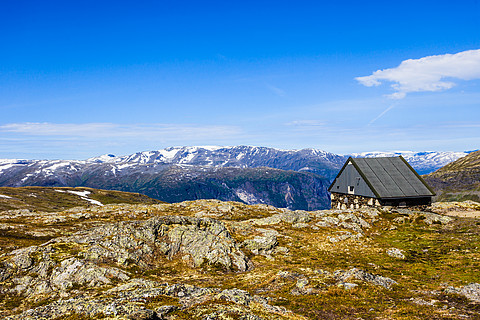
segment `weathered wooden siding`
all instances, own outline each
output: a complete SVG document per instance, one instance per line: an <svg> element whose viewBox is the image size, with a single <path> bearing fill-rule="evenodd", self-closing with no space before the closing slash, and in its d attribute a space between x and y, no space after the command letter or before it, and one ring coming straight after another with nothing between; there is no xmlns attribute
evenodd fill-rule
<svg viewBox="0 0 480 320"><path fill-rule="evenodd" d="M354 166L350 162L345 168L340 176L336 180L332 188L331 187L331 192L358 195L373 198L376 196L361 176ZM354 187L353 193L349 191L349 185Z"/></svg>

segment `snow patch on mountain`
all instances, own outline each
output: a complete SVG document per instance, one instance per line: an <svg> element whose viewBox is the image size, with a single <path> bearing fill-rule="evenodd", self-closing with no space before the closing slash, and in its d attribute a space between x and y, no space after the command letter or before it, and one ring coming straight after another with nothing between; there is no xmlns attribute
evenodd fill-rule
<svg viewBox="0 0 480 320"><path fill-rule="evenodd" d="M10 159L0 159L0 174L1 172L6 170L17 166L22 166L30 162L28 160Z"/></svg>

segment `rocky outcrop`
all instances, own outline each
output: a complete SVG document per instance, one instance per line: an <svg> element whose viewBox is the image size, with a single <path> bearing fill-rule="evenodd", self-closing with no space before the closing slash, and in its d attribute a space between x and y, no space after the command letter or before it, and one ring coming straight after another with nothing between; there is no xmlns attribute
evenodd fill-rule
<svg viewBox="0 0 480 320"><path fill-rule="evenodd" d="M121 269L134 266L145 269L160 265L164 259L180 259L193 267L199 267L204 265L217 265L225 270L245 271L251 267L251 263L241 250L223 223L213 219L176 216L164 216L142 221L113 223L94 228L68 237L56 238L41 246L34 246L10 252L0 269L0 277L2 281L9 281L10 285L1 290L12 292L29 297L45 294L56 294L66 297L68 291L78 287L101 287L130 279L129 273Z"/></svg>
<svg viewBox="0 0 480 320"><path fill-rule="evenodd" d="M354 268L347 270L338 270L333 273L334 277L340 282L337 284L347 283L351 280L358 280L366 282L389 289L391 289L392 285L397 284L397 282L387 277L372 274L360 269Z"/></svg>
<svg viewBox="0 0 480 320"><path fill-rule="evenodd" d="M209 301L219 301L230 302L242 307L240 313L248 319L256 319L256 315L248 306L253 305L255 310L262 309L271 313L284 314L290 313L285 308L271 305L267 299L236 288L221 290L217 288L204 288L183 284L169 284L139 279L133 279L125 284L108 290L105 295L99 298L77 297L63 300L61 299L47 305L31 309L12 317L4 318L11 320L20 318L26 320L53 319L59 319L63 316L75 314L90 318L101 317L116 317L122 319L162 319L170 313L176 310L190 308L196 305L203 304ZM150 310L145 307L146 302L164 298L169 297L174 300L174 304L157 306Z"/></svg>
<svg viewBox="0 0 480 320"><path fill-rule="evenodd" d="M248 239L243 242L243 246L248 250L250 250L253 254L257 255L259 254L268 255L272 254L274 249L278 244L277 238L278 232L272 229L257 229L263 236L256 236L252 239Z"/></svg>
<svg viewBox="0 0 480 320"><path fill-rule="evenodd" d="M273 225L278 224L282 222L290 224L301 223L306 223L311 221L311 214L308 212L300 210L294 211L286 210L282 210L282 212L265 218L250 220L255 225L262 226Z"/></svg>
<svg viewBox="0 0 480 320"><path fill-rule="evenodd" d="M240 249L223 223L215 219L178 216L164 216L150 219L146 221L134 222L124 222L105 225L74 236L67 239L61 238L54 242L71 241L86 246L82 254L87 259L99 261L111 259L122 265L133 263L143 268L155 265L155 259L164 257L170 259L180 255L184 261L190 262L193 267L200 267L203 263L221 266L227 270L246 271L249 267L248 259Z"/></svg>

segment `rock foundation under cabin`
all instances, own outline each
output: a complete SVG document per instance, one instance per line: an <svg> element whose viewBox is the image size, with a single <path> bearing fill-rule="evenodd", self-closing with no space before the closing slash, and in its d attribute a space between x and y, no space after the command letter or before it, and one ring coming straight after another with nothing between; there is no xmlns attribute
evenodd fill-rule
<svg viewBox="0 0 480 320"><path fill-rule="evenodd" d="M363 207L380 207L381 203L376 199L368 197L361 196L348 194L331 193L331 209L357 209Z"/></svg>
<svg viewBox="0 0 480 320"><path fill-rule="evenodd" d="M331 208L341 210L352 209L356 209L364 207L380 207L384 206L395 207L407 207L412 210L425 211L431 205L431 201L429 197L424 197L405 199L385 200L351 194L331 193Z"/></svg>

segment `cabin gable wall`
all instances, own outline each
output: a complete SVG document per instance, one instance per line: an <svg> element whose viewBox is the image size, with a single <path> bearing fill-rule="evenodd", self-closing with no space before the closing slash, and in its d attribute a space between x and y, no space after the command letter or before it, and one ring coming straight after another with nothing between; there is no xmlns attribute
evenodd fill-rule
<svg viewBox="0 0 480 320"><path fill-rule="evenodd" d="M375 195L366 182L359 173L356 169L352 163L348 163L340 175L336 178L335 182L330 190L333 193L352 194L350 195L362 196L371 198L375 198Z"/></svg>

